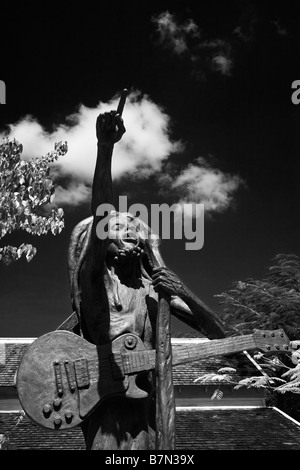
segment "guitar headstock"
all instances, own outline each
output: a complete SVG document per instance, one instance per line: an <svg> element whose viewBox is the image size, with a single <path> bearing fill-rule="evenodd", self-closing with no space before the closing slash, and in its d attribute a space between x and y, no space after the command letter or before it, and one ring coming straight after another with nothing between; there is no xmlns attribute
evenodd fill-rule
<svg viewBox="0 0 300 470"><path fill-rule="evenodd" d="M267 353L276 352L290 352L292 351L289 339L285 333L283 329L278 329L276 330L256 330L253 334L253 338L255 342L258 349L264 352L269 352Z"/></svg>

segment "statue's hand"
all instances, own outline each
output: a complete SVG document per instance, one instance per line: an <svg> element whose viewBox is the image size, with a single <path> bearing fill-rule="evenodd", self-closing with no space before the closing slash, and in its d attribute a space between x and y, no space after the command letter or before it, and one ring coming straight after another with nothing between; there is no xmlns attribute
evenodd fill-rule
<svg viewBox="0 0 300 470"><path fill-rule="evenodd" d="M115 264L121 266L119 265L129 264L133 263L139 260L143 253L143 251L141 247L137 246L131 249L119 249L117 253L115 254L114 259Z"/></svg>
<svg viewBox="0 0 300 470"><path fill-rule="evenodd" d="M96 122L96 132L99 143L106 145L112 145L120 140L126 131L123 121L122 117L115 111L109 111L111 112L106 112L99 115Z"/></svg>
<svg viewBox="0 0 300 470"><path fill-rule="evenodd" d="M109 244L107 252L107 261L112 265L119 267L126 264L130 265L131 264L138 261L143 254L144 253L143 248L139 245L131 247L125 245L121 248L115 243L113 242Z"/></svg>
<svg viewBox="0 0 300 470"><path fill-rule="evenodd" d="M166 267L159 267L153 269L152 276L152 283L155 291L158 292L163 291L170 295L176 295L181 297L187 292L184 285L176 274Z"/></svg>

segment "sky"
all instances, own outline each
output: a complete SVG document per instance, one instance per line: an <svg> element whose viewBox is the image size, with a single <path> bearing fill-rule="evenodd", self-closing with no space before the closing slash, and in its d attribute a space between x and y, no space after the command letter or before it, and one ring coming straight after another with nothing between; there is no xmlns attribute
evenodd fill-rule
<svg viewBox="0 0 300 470"><path fill-rule="evenodd" d="M161 252L165 262L197 296L218 313L223 313L217 295L229 288L234 281L263 277L277 253L300 254L300 232L299 215L300 189L299 139L300 105L292 100L294 82L300 79L300 6L297 2L233 1L110 1L102 0L98 3L46 5L32 6L27 2L20 5L8 4L2 7L0 79L6 84L6 104L0 106L0 135L16 139L23 144L23 159L44 155L53 149L55 142L66 141L69 149L52 171L56 187L55 207L64 208L65 228L60 234L35 237L23 232L7 235L1 241L1 246L8 244L17 245L25 241L37 247L37 254L29 263L22 259L8 266L0 265L0 337L36 337L55 329L72 313L67 268L67 249L72 230L79 221L90 216L91 185L97 152L95 124L98 113L116 108L122 89L127 88L129 93L123 114L126 132L114 149L113 174L115 195L127 195L129 204L140 203L150 208L152 204L204 204L204 244L200 250L186 250L186 240L162 240ZM172 334L195 334L178 321L172 320Z"/></svg>

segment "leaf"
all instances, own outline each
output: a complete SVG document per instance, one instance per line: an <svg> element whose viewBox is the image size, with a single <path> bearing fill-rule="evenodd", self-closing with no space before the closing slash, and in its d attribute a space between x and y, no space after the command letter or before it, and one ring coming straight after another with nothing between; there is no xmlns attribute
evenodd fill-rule
<svg viewBox="0 0 300 470"><path fill-rule="evenodd" d="M211 400L217 399L218 400L222 399L222 398L224 394L221 390L217 389L216 389L211 397Z"/></svg>
<svg viewBox="0 0 300 470"><path fill-rule="evenodd" d="M0 144L0 239L16 230L20 229L37 236L47 234L50 229L54 236L64 229L63 209L58 209L56 214L52 214L53 220L53 225L50 224L47 217L38 217L34 212L35 207L44 205L53 200L55 191L53 181L50 175L50 164L65 154L68 150L67 142L57 142L54 149L46 155L28 160L22 160L21 155L23 148L21 144L15 140L10 140L7 138L3 138ZM28 261L32 259L37 250L30 245L21 244L18 249L8 246L3 248L1 252L1 262L9 265L12 261L17 260L25 253Z"/></svg>
<svg viewBox="0 0 300 470"><path fill-rule="evenodd" d="M230 367L222 367L224 368L220 368L218 371L218 373L224 374L225 373L235 373L238 371L234 368Z"/></svg>
<svg viewBox="0 0 300 470"><path fill-rule="evenodd" d="M235 385L234 389L238 389L244 386L248 388L254 387L255 388L266 388L269 383L269 377L263 376L254 376L256 377L252 377L240 380L236 386Z"/></svg>
<svg viewBox="0 0 300 470"><path fill-rule="evenodd" d="M37 251L36 248L31 245L27 245L26 256L27 262L30 262L35 255Z"/></svg>
<svg viewBox="0 0 300 470"><path fill-rule="evenodd" d="M263 358L263 356L264 356L262 352L259 351L258 353L254 354L254 356L253 356L255 360L259 360Z"/></svg>
<svg viewBox="0 0 300 470"><path fill-rule="evenodd" d="M293 364L299 364L300 362L300 351L296 351L294 352L293 352L291 356L291 361L292 359Z"/></svg>
<svg viewBox="0 0 300 470"><path fill-rule="evenodd" d="M19 258L21 257L24 252L25 250L26 252L26 246L24 243L20 245L17 251L18 257Z"/></svg>

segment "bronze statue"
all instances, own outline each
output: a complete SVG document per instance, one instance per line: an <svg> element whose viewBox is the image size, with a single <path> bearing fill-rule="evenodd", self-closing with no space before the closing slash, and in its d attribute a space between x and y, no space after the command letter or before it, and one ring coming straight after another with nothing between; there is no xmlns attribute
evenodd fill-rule
<svg viewBox="0 0 300 470"><path fill-rule="evenodd" d="M221 322L215 313L210 309L181 282L178 276L164 265L158 265L155 261L151 230L144 222L128 213L115 212L110 220L110 237L101 240L97 235L97 226L102 217L97 214L97 207L103 204L113 204L113 189L111 168L114 145L121 139L126 130L121 116L124 99L117 111L104 112L97 117L96 128L98 150L92 190L92 216L79 223L73 230L69 250L69 269L73 307L79 317L79 328L77 332L87 340L96 345L107 345L125 333L132 333L141 339L145 348L150 350L156 347L156 325L159 294L169 297L170 313L201 332L210 339L226 337ZM133 398L115 395L101 403L81 425L85 436L87 449L112 450L139 449L155 449L155 381L152 372L146 371L138 375L137 382L140 392Z"/></svg>
<svg viewBox="0 0 300 470"><path fill-rule="evenodd" d="M84 433L87 450L171 450L175 448L175 404L172 375L172 366L211 356L256 349L266 352L291 351L289 341L283 330L273 331L257 331L252 335L215 340L195 346L179 345L171 347L170 330L170 313L211 339L225 337L220 319L180 281L177 275L166 267L158 248L158 238L144 222L128 213L113 212L107 224L109 237L99 237L98 222L104 222L103 213L96 210L102 204L112 204L113 199L111 169L111 162L114 144L121 139L125 129L121 116L126 96L123 92L117 111L100 114L96 124L98 151L92 191L92 216L79 223L72 232L68 255L72 302L74 313L54 331L37 338L25 351L18 369L16 384L21 405L29 417L39 425L57 431L80 425Z"/></svg>

